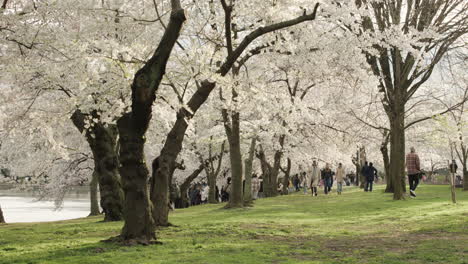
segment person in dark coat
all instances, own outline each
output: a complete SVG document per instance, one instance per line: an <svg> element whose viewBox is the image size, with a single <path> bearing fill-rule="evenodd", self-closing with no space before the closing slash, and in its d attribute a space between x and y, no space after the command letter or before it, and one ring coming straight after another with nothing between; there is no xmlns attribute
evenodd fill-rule
<svg viewBox="0 0 468 264"><path fill-rule="evenodd" d="M373 184L373 183L378 172L375 167L374 168L372 161L367 168L364 175L365 175L366 179L365 191L367 192L368 191L372 192Z"/></svg>
<svg viewBox="0 0 468 264"><path fill-rule="evenodd" d="M323 181L324 185L324 190L325 194L328 194L331 190L332 185L332 181L334 173L330 168L330 167L329 163L327 163L325 168L323 169L321 173L321 177Z"/></svg>
<svg viewBox="0 0 468 264"><path fill-rule="evenodd" d="M366 179L366 182L369 174L369 166L367 161L366 160L362 168L361 169L361 173L365 181ZM367 192L369 190L366 188L363 190ZM367 183L365 183L365 187L367 187Z"/></svg>

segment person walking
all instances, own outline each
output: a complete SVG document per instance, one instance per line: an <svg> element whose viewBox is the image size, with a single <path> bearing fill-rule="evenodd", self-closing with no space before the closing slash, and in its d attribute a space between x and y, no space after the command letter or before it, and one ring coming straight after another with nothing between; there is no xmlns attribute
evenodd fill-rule
<svg viewBox="0 0 468 264"><path fill-rule="evenodd" d="M344 181L345 175L345 171L342 165L342 163L339 163L338 167L336 171L336 176L337 188L337 192L340 196L341 195Z"/></svg>
<svg viewBox="0 0 468 264"><path fill-rule="evenodd" d="M421 173L420 168L420 160L418 155L416 152L414 147L410 147L410 153L406 155L406 165L408 177L410 188L410 193L411 197L416 197L416 195L415 191L419 182L419 174Z"/></svg>
<svg viewBox="0 0 468 264"><path fill-rule="evenodd" d="M331 190L332 180L334 173L330 168L330 164L328 163L326 163L326 167L322 170L321 175L322 180L323 178L324 186L324 190L325 194L328 194Z"/></svg>
<svg viewBox="0 0 468 264"><path fill-rule="evenodd" d="M317 163L314 159L310 173L310 184L312 196L318 196L317 187L320 180L320 171L317 165Z"/></svg>
<svg viewBox="0 0 468 264"><path fill-rule="evenodd" d="M372 162L368 165L366 177L366 182L365 191L369 191L372 192L373 187L373 183L378 172L376 168L374 167Z"/></svg>
<svg viewBox="0 0 468 264"><path fill-rule="evenodd" d="M253 200L254 200L258 199L258 195L260 188L260 183L259 179L256 174L253 174L251 185L252 185L252 196Z"/></svg>
<svg viewBox="0 0 468 264"><path fill-rule="evenodd" d="M306 172L301 172L301 183L303 190L304 194L307 194L307 192L309 180Z"/></svg>
<svg viewBox="0 0 468 264"><path fill-rule="evenodd" d="M367 192L368 190L368 188L367 179L370 174L369 166L367 161L365 161L364 165L361 169L361 173L363 177L366 182L364 185L365 186L364 191Z"/></svg>

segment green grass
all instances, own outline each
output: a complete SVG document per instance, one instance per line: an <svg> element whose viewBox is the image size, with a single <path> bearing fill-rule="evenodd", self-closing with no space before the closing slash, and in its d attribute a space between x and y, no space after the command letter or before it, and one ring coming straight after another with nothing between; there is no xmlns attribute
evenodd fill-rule
<svg viewBox="0 0 468 264"><path fill-rule="evenodd" d="M99 241L118 235L123 222L111 223L101 223L102 217L97 217L48 223L10 224L0 226L0 264L29 263L33 264L46 263L127 263L131 264L160 263L286 263L376 263L394 264L399 263L468 263L468 192L457 191L458 204L451 205L449 187L422 185L418 190L418 198L404 201L391 201L391 195L382 193L382 186L372 193L366 193L354 188L347 188L342 196L335 195L314 197L297 194L275 198L258 200L253 208L229 210L222 209L223 204L199 206L177 211L171 214L170 221L177 226L158 231L158 238L164 245L126 247Z"/></svg>

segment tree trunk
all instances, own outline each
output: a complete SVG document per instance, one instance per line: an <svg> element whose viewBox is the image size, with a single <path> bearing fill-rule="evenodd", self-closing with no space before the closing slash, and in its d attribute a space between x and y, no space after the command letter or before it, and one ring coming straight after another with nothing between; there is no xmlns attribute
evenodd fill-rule
<svg viewBox="0 0 468 264"><path fill-rule="evenodd" d="M153 218L156 226L169 226L168 218L169 212L169 190L170 180L174 171L175 165L168 170L172 173L166 174L162 173L158 169L160 165L158 157L153 162L153 169L150 187L150 198L153 204Z"/></svg>
<svg viewBox="0 0 468 264"><path fill-rule="evenodd" d="M275 154L274 159L274 163L270 176L270 183L271 185L270 190L271 192L269 196L266 197L274 197L278 196L278 177L280 170L282 154L283 154L282 150L278 150Z"/></svg>
<svg viewBox="0 0 468 264"><path fill-rule="evenodd" d="M468 154L468 150L465 149L465 150L462 156L463 162L462 161L463 169L463 189L464 191L468 191L468 170L467 166Z"/></svg>
<svg viewBox="0 0 468 264"><path fill-rule="evenodd" d="M5 223L6 223L5 219L3 215L3 212L1 206L0 207L0 224Z"/></svg>
<svg viewBox="0 0 468 264"><path fill-rule="evenodd" d="M259 159L261 166L263 183L262 181L263 189L263 193L265 197L269 197L271 193L270 189L271 187L270 180L270 176L272 168L266 159L265 154L260 144L260 150L257 155L258 160Z"/></svg>
<svg viewBox="0 0 468 264"><path fill-rule="evenodd" d="M390 125L391 129L390 134L390 142L391 146L390 151L390 162L389 175L393 180L394 193L393 200L399 200L404 199L405 185L405 179L404 175L405 167L405 133L404 118L405 112L404 107L404 103L397 98L394 103L395 105L392 110L393 110L390 117Z"/></svg>
<svg viewBox="0 0 468 264"><path fill-rule="evenodd" d="M121 233L121 238L126 241L134 240L138 243L144 244L148 244L151 240L156 239L154 222L152 214L152 205L149 198L148 183L149 172L145 162L144 147L145 139L144 134L134 129L134 120L131 116L131 113L127 113L118 120L118 126L120 137L120 160L121 166L119 169L122 179L123 187L125 194L124 211L125 223Z"/></svg>
<svg viewBox="0 0 468 264"><path fill-rule="evenodd" d="M92 175L92 179L90 183L90 212L89 216L95 216L100 214L98 196L98 175L96 171L94 171Z"/></svg>
<svg viewBox="0 0 468 264"><path fill-rule="evenodd" d="M217 155L213 156L212 150L212 146L211 141L209 147L209 155L208 160L204 159L200 153L200 161L204 166L205 172L207 176L208 183L209 189L208 199L208 203L213 204L219 203L216 196L217 192L216 188L217 178L221 170L222 162L224 155L225 141L222 142L220 153ZM217 167L215 169L214 160L218 159L217 163ZM209 139L212 140L212 137Z"/></svg>
<svg viewBox="0 0 468 264"><path fill-rule="evenodd" d="M79 110L76 110L71 118L76 128L81 132L85 131L86 139L92 151L95 165L93 174L93 178L96 177L99 184L100 195L101 195L100 203L105 215L104 221L120 221L123 217L123 202L124 196L118 171L119 158L117 152L117 137L118 133L115 125L105 125L101 123L95 123L91 128L85 130L85 122L86 118L98 118L97 114L94 110L90 115L84 114Z"/></svg>
<svg viewBox="0 0 468 264"><path fill-rule="evenodd" d="M254 135L251 140L251 141L248 158L245 161L245 180L244 199L244 203L248 204L252 203L253 198L252 197L252 189L251 185L252 179L252 171L254 155L256 143L256 136Z"/></svg>
<svg viewBox="0 0 468 264"><path fill-rule="evenodd" d="M94 128L96 140L94 144L90 144L92 149L93 155L95 159L95 169L97 172L99 184L99 188L101 197L100 203L105 215L104 221L119 221L123 219L123 204L124 196L121 184L120 176L118 170L119 159L117 152L117 128L109 124L107 128L100 124Z"/></svg>
<svg viewBox="0 0 468 264"><path fill-rule="evenodd" d="M208 201L208 203L213 204L219 203L216 197L216 185L217 175L213 173L209 173L211 174L207 175L207 179L209 188Z"/></svg>
<svg viewBox="0 0 468 264"><path fill-rule="evenodd" d="M151 58L136 73L131 87L132 95L131 112L125 114L117 121L120 138L120 159L121 165L119 169L121 175L125 193L125 223L120 236L127 243L133 240L141 244L147 244L156 239L155 232L154 214L163 216L164 212L153 211L153 206L149 198L149 191L148 184L149 172L145 162L144 148L145 140L145 135L152 117L152 106L156 98L156 94L166 70L166 66L174 46L178 40L183 24L186 20L185 12L182 8L179 0L171 0L171 9L170 20L166 27L162 38ZM159 168L153 180L168 184L169 175L175 166L175 157L170 163L165 152L166 144L159 158ZM159 186L155 184L155 191L163 190L167 193L160 197L168 197L168 186ZM172 130L167 137L176 136ZM166 206L168 201L161 200Z"/></svg>
<svg viewBox="0 0 468 264"><path fill-rule="evenodd" d="M235 112L231 115L232 117L230 131L226 130L228 137L231 167L231 175L232 183L231 192L229 196L229 202L227 207L232 208L243 208L243 183L242 179L243 171L242 157L240 143L240 116L239 112Z"/></svg>
<svg viewBox="0 0 468 264"><path fill-rule="evenodd" d="M180 189L182 204L184 208L189 207L190 204L188 198L189 200L189 198L187 194L189 188L194 179L198 177L199 174L203 171L204 167L204 165L202 164L184 180L185 181L181 184Z"/></svg>
<svg viewBox="0 0 468 264"><path fill-rule="evenodd" d="M394 191L393 183L393 179L390 175L390 158L388 152L388 145L390 137L389 139L388 135L382 144L380 150L382 154L384 166L386 183L386 187L385 192L388 193L393 193Z"/></svg>

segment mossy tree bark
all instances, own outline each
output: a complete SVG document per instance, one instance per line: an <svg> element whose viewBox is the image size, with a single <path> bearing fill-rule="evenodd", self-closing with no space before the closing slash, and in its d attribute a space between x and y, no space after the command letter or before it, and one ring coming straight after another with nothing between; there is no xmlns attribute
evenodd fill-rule
<svg viewBox="0 0 468 264"><path fill-rule="evenodd" d="M182 26L186 19L184 11L181 6L179 0L171 0L171 11L169 23L165 29L163 36L154 53L141 69L136 72L131 88L132 92L132 98L131 111L123 115L117 122L120 138L120 161L121 165L119 169L122 179L125 195L125 209L124 218L125 222L120 235L120 239L127 243L149 244L156 239L155 230L155 223L153 217L153 206L149 198L149 190L148 185L149 171L146 165L144 151L145 135L152 117L152 106L162 79L165 73L167 62L179 36ZM169 177L161 180L167 184ZM168 189L168 187L157 186L157 188ZM160 164L159 169L166 166Z"/></svg>
<svg viewBox="0 0 468 264"><path fill-rule="evenodd" d="M117 129L115 125L106 125L99 122L94 124L86 129L85 127L86 119L100 119L96 110L88 114L84 114L80 110L76 110L73 114L71 118L75 126L81 133L85 133L86 138L93 154L94 162L93 180L96 179L97 181L91 181L91 184L97 184L90 187L92 192L98 183L101 198L100 203L104 213L104 221L120 221L123 217L123 202L124 196L121 184L120 176L118 170L119 158L117 152ZM99 215L99 205L97 209Z"/></svg>

